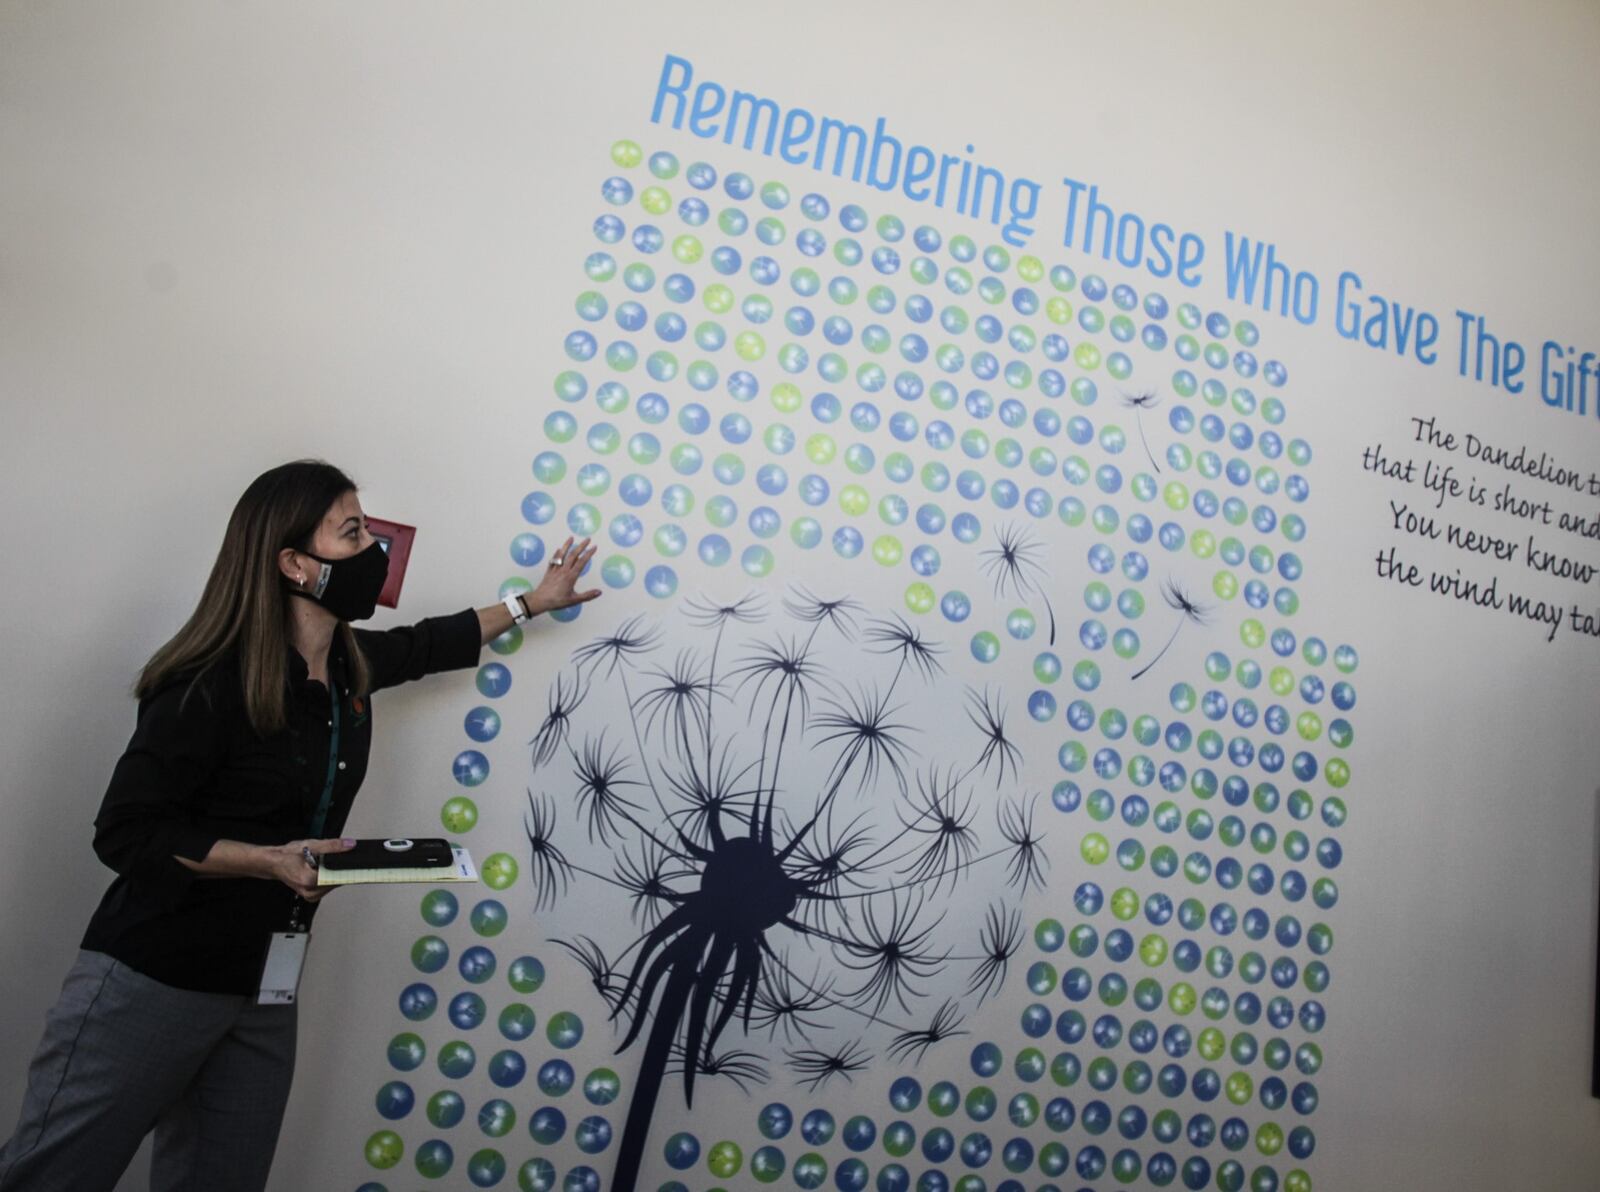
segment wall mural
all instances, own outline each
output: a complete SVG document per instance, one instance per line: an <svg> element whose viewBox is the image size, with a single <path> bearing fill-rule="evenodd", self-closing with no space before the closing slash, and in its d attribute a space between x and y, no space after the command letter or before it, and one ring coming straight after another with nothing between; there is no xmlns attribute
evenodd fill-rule
<svg viewBox="0 0 1600 1192"><path fill-rule="evenodd" d="M1292 435L1286 366L1261 357L1254 323L856 204L622 140L612 146L554 393L503 592L521 589L566 534L597 536L606 598L526 654L514 629L479 672L441 821L480 856L485 890L429 890L396 1002L360 1192L403 1186L516 1187L531 1192L774 1186L928 1192L1146 1186L1309 1192L1321 1070L1357 651L1305 631L1301 591L1310 445Z"/></svg>

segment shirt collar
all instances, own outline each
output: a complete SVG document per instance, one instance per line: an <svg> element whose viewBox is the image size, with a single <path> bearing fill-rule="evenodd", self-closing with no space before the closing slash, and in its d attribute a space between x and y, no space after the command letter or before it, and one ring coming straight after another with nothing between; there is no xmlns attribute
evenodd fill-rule
<svg viewBox="0 0 1600 1192"><path fill-rule="evenodd" d="M330 646L328 663L330 676L343 686L347 679L345 635L336 629ZM286 646L287 658L287 673L291 686L297 690L309 684L309 669L303 656L291 643Z"/></svg>

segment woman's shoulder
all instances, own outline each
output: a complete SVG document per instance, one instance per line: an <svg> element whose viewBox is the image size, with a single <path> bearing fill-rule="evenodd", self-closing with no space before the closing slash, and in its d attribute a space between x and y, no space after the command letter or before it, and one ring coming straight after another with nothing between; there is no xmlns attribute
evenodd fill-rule
<svg viewBox="0 0 1600 1192"><path fill-rule="evenodd" d="M204 667L190 668L166 676L159 685L142 695L139 701L141 714L153 707L160 707L177 714L224 714L242 703L240 672L235 658L229 654ZM191 706L197 704L192 713Z"/></svg>

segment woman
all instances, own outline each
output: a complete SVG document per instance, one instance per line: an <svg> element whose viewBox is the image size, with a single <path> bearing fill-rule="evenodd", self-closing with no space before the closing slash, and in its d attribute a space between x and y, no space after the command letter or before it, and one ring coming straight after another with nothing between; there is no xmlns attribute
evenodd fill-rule
<svg viewBox="0 0 1600 1192"><path fill-rule="evenodd" d="M595 598L600 592L574 590L594 548L566 540L535 590L488 606L380 633L350 627L372 614L387 573L387 554L368 531L353 482L330 464L301 460L257 477L239 500L198 606L184 627L149 660L135 688L140 706L135 731L115 769L95 824L94 850L117 874L90 923L33 1061L18 1127L0 1154L0 1192L112 1189L147 1132L155 1129L152 1189L259 1190L265 1185L292 1077L296 1014L294 1004L263 1004L262 976L271 937L307 927L319 897L316 856L351 847L340 835L368 764L372 692L432 673L475 665L482 646L526 618Z"/></svg>

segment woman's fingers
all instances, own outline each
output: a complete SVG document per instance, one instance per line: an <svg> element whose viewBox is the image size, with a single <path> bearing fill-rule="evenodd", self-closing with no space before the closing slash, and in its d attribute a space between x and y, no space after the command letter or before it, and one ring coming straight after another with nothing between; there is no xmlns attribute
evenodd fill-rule
<svg viewBox="0 0 1600 1192"><path fill-rule="evenodd" d="M573 547L569 538L567 546L563 548L562 557L563 564L568 572L575 577L579 574L596 553L597 547L592 545L590 538L586 538Z"/></svg>
<svg viewBox="0 0 1600 1192"><path fill-rule="evenodd" d="M356 840L352 838L329 838L304 841L303 847L307 849L314 855L318 855L348 851L356 845Z"/></svg>

